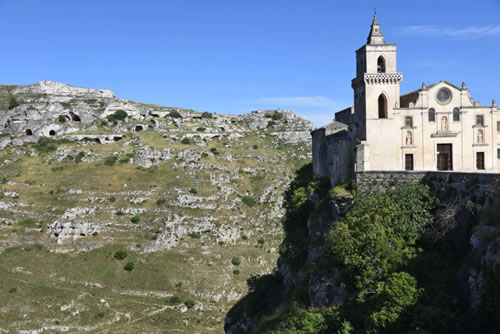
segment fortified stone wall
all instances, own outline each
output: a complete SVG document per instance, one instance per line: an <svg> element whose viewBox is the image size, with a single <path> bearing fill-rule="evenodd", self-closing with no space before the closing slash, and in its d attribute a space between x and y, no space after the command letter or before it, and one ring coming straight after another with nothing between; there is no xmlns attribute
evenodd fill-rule
<svg viewBox="0 0 500 334"><path fill-rule="evenodd" d="M395 182L400 181L408 181L417 183L426 178L432 181L446 181L446 182L454 185L456 189L461 189L468 183L473 183L483 190L487 191L495 180L500 177L500 174L496 173L475 173L436 171L365 171L363 172L355 172L355 181L360 187L374 185L384 187L389 186Z"/></svg>

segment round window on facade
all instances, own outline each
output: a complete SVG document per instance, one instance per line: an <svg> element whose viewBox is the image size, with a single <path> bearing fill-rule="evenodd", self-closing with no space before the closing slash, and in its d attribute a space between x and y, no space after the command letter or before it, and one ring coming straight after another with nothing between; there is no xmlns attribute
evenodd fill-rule
<svg viewBox="0 0 500 334"><path fill-rule="evenodd" d="M436 100L441 104L446 104L450 102L452 95L451 91L450 90L446 88L441 88L436 95Z"/></svg>

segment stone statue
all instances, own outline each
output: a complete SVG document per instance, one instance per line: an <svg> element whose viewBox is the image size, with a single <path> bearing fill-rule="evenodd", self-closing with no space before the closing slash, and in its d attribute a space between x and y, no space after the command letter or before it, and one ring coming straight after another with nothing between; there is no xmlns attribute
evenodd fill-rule
<svg viewBox="0 0 500 334"><path fill-rule="evenodd" d="M477 139L477 143L479 144L483 144L484 142L484 137L483 130L481 129L478 130Z"/></svg>
<svg viewBox="0 0 500 334"><path fill-rule="evenodd" d="M406 146L414 145L413 144L412 133L411 131L407 131L406 138Z"/></svg>
<svg viewBox="0 0 500 334"><path fill-rule="evenodd" d="M448 129L448 120L446 116L443 116L441 119L441 131L447 131Z"/></svg>
<svg viewBox="0 0 500 334"><path fill-rule="evenodd" d="M466 87L466 86L465 82L462 82L462 89L465 89Z"/></svg>

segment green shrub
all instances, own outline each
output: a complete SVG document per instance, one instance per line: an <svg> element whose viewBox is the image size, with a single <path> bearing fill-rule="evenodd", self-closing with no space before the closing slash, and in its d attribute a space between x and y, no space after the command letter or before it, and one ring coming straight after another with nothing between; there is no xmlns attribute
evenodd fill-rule
<svg viewBox="0 0 500 334"><path fill-rule="evenodd" d="M182 144L187 144L185 145L190 144L191 144L191 142L190 138L185 137L185 139L184 137L181 141Z"/></svg>
<svg viewBox="0 0 500 334"><path fill-rule="evenodd" d="M85 155L85 153L81 151L75 156L74 160L76 164L77 163L80 163Z"/></svg>
<svg viewBox="0 0 500 334"><path fill-rule="evenodd" d="M255 144L254 146L253 144L253 149L256 150L260 147L259 146Z"/></svg>
<svg viewBox="0 0 500 334"><path fill-rule="evenodd" d="M209 119L213 118L213 117L212 113L208 112L203 112L201 116L203 118Z"/></svg>
<svg viewBox="0 0 500 334"><path fill-rule="evenodd" d="M241 264L241 260L240 257L236 256L234 256L231 261L232 264L236 266L240 265Z"/></svg>
<svg viewBox="0 0 500 334"><path fill-rule="evenodd" d="M118 210L115 214L118 216L123 216L124 214L124 212L120 210Z"/></svg>
<svg viewBox="0 0 500 334"><path fill-rule="evenodd" d="M156 203L158 205L162 205L166 203L166 200L163 198L161 198L157 200Z"/></svg>
<svg viewBox="0 0 500 334"><path fill-rule="evenodd" d="M197 130L199 132L203 132L207 129L204 127L198 127Z"/></svg>
<svg viewBox="0 0 500 334"><path fill-rule="evenodd" d="M13 287L15 288L8 289L10 290L7 292L12 293L16 293L17 292L17 288Z"/></svg>
<svg viewBox="0 0 500 334"><path fill-rule="evenodd" d="M114 257L114 258L118 260L122 260L126 258L128 255L127 251L122 249L123 250L119 250L115 252Z"/></svg>
<svg viewBox="0 0 500 334"><path fill-rule="evenodd" d="M181 114L177 111L171 111L168 116L172 117L173 118L182 118Z"/></svg>
<svg viewBox="0 0 500 334"><path fill-rule="evenodd" d="M59 115L58 118L58 122L63 123L65 123L67 120L66 116L62 115Z"/></svg>
<svg viewBox="0 0 500 334"><path fill-rule="evenodd" d="M196 195L197 193L197 189L193 188L192 187L189 191L190 193Z"/></svg>
<svg viewBox="0 0 500 334"><path fill-rule="evenodd" d="M187 299L184 303L188 308L193 308L195 304L195 301L191 299Z"/></svg>
<svg viewBox="0 0 500 334"><path fill-rule="evenodd" d="M134 224L138 224L140 222L140 218L139 216L135 216L131 218L131 222Z"/></svg>
<svg viewBox="0 0 500 334"><path fill-rule="evenodd" d="M113 166L118 159L116 156L110 156L106 157L104 161L104 165L109 166Z"/></svg>
<svg viewBox="0 0 500 334"><path fill-rule="evenodd" d="M116 112L112 114L107 116L107 120L110 122L122 121L126 119L128 116L128 114L123 110L117 110Z"/></svg>
<svg viewBox="0 0 500 334"><path fill-rule="evenodd" d="M95 237L98 235L98 231L97 233L96 231L92 233L92 236Z"/></svg>
<svg viewBox="0 0 500 334"><path fill-rule="evenodd" d="M133 262L129 262L124 266L124 270L128 271L132 271L135 267L135 264Z"/></svg>
<svg viewBox="0 0 500 334"><path fill-rule="evenodd" d="M273 121L281 120L282 118L282 114L280 112L276 111L272 116L273 117L271 117Z"/></svg>
<svg viewBox="0 0 500 334"><path fill-rule="evenodd" d="M168 303L171 305L177 305L181 303L181 298L179 296L175 295L169 298Z"/></svg>
<svg viewBox="0 0 500 334"><path fill-rule="evenodd" d="M256 200L253 197L246 195L241 198L241 199L243 203L249 207L252 207L256 205L257 204Z"/></svg>
<svg viewBox="0 0 500 334"><path fill-rule="evenodd" d="M105 315L104 312L100 312L96 314L95 317L96 318L101 319L102 317L103 319Z"/></svg>
<svg viewBox="0 0 500 334"><path fill-rule="evenodd" d="M240 271L236 269L234 270L233 271L234 276L235 275L239 275L240 273Z"/></svg>
<svg viewBox="0 0 500 334"><path fill-rule="evenodd" d="M116 198L114 197L110 197L109 200L111 202L116 202Z"/></svg>
<svg viewBox="0 0 500 334"><path fill-rule="evenodd" d="M11 110L18 106L19 106L19 104L14 96L11 96L9 100L9 105L8 109Z"/></svg>
<svg viewBox="0 0 500 334"><path fill-rule="evenodd" d="M267 124L267 128L270 128L276 125L277 124L276 122L271 120L271 122L270 120Z"/></svg>
<svg viewBox="0 0 500 334"><path fill-rule="evenodd" d="M332 196L347 197L353 195L347 190L347 186L344 184L340 185L338 185L332 188L329 193Z"/></svg>

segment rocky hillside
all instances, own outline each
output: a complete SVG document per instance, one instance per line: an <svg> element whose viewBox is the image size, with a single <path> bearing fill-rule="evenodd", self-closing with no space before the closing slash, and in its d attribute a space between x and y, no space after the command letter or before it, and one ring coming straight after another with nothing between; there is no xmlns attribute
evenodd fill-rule
<svg viewBox="0 0 500 334"><path fill-rule="evenodd" d="M246 281L251 275L269 273L275 264L281 238L282 194L297 168L310 160L310 131L314 125L290 111L278 110L258 111L242 115L224 115L145 104L116 98L111 91L80 88L52 82L41 82L28 86L0 86L0 301L0 332L126 332L221 333L227 310L247 291Z"/></svg>

